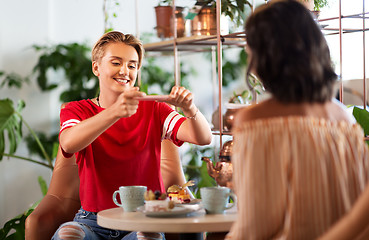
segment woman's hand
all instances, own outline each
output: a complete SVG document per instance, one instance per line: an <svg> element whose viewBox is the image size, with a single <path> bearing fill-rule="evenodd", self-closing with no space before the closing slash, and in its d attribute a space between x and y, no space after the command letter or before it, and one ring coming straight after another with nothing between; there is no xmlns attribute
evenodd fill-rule
<svg viewBox="0 0 369 240"><path fill-rule="evenodd" d="M195 107L193 94L190 91L183 87L174 86L169 94L169 98L166 102L175 106L181 108L184 114L187 118L180 127L177 134L177 138L183 141L193 143L199 145L205 145L210 144L212 139L212 135L210 127L206 119L196 106Z"/></svg>
<svg viewBox="0 0 369 240"><path fill-rule="evenodd" d="M196 113L197 109L193 102L193 95L190 91L183 87L174 86L171 91L169 95L169 100L165 101L168 103L181 108L184 114L188 117L192 116Z"/></svg>
<svg viewBox="0 0 369 240"><path fill-rule="evenodd" d="M121 94L119 96L116 101L111 107L111 108L118 118L127 117L129 117L136 113L138 108L139 100L135 99L138 97L142 97L146 95L144 92L140 92L138 87L133 87L132 89L126 90Z"/></svg>

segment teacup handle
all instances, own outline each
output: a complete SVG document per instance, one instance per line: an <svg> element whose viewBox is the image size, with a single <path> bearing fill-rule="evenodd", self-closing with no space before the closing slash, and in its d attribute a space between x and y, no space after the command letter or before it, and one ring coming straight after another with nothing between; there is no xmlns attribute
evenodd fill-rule
<svg viewBox="0 0 369 240"><path fill-rule="evenodd" d="M116 190L113 194L113 200L116 205L120 207L123 207L123 205L117 201L117 197L116 199L117 194L119 194L119 190Z"/></svg>
<svg viewBox="0 0 369 240"><path fill-rule="evenodd" d="M234 202L230 204L225 208L226 210L232 208L237 205L237 197L234 193L230 193L228 194L229 196L233 201Z"/></svg>

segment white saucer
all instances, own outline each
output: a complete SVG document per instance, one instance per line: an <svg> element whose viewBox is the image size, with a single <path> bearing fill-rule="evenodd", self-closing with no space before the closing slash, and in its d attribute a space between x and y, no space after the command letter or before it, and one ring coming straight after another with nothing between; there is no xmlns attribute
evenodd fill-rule
<svg viewBox="0 0 369 240"><path fill-rule="evenodd" d="M193 212L200 210L202 208L198 207L199 208L180 206L176 205L174 208L167 211L154 212L145 210L145 206L141 206L137 208L137 211L139 211L145 214L146 216L151 217L174 217L179 216L186 215Z"/></svg>

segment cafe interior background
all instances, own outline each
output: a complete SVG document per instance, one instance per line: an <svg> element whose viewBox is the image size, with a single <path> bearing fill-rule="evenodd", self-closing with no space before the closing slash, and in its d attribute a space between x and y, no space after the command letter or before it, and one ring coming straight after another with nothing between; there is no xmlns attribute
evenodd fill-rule
<svg viewBox="0 0 369 240"><path fill-rule="evenodd" d="M155 8L159 0L109 0L105 1L75 0L62 0L12 1L0 0L0 72L4 73L0 78L1 84L7 74L15 74L22 78L29 78L29 83L23 83L20 88L10 87L6 84L0 86L0 100L11 99L15 106L19 100L24 100L26 105L22 112L23 118L34 131L42 132L48 135L57 133L59 126L60 95L66 87L65 77L62 70L48 70L47 75L51 82L59 85L53 91L42 91L36 82L36 74L32 72L39 59L41 53L31 46L53 46L60 44L80 43L90 47L104 32L104 18L103 5L107 2L108 21L109 27L126 33L139 34L145 43L161 41L156 35ZM4 157L0 163L0 228L9 220L22 213L43 197L38 181L38 177L42 176L48 186L51 178L51 170L43 166L19 159ZM344 104L364 105L359 96L363 94L363 40L366 44L365 56L368 60L369 36L364 37L362 32L343 34L342 41L342 78L347 89L344 93ZM182 68L187 74L187 83L195 96L195 102L211 124L213 114L217 107L214 101L214 91L209 89L218 88L212 84L212 69L210 53L179 53ZM237 69L240 47L224 51L223 61L233 63L238 74L223 90L223 101L224 105L234 94L238 94L247 88L244 78L245 72L244 66ZM340 60L339 41L338 35L332 35L327 37L337 74L340 72L339 65ZM342 14L346 15L363 12L363 0L342 0ZM320 19L338 16L339 0L328 0L329 5L321 10ZM173 56L160 57L160 61L155 60L155 66L173 74L174 63ZM38 159L38 156L30 155L26 144L23 139L17 148L16 155ZM343 27L363 28L363 21L355 19L343 19ZM190 8L195 4L195 0L176 0L176 5ZM192 146L185 146L180 149L183 162L190 161L185 153ZM216 144L218 136L214 136L214 142L210 148L220 148ZM243 28L236 28L230 23L229 30L234 32ZM23 136L29 135L28 129L23 126ZM256 6L265 2L261 1L251 1ZM369 8L369 0L365 0L366 12ZM262 93L257 99L262 99L268 95ZM331 24L338 28L337 22ZM191 33L186 29L186 36ZM196 156L200 162L201 156ZM369 27L367 20L365 25Z"/></svg>

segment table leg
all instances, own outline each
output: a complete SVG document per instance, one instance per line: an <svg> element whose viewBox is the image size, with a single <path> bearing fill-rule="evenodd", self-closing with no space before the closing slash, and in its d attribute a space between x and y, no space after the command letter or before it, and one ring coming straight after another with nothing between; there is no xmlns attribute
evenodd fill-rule
<svg viewBox="0 0 369 240"><path fill-rule="evenodd" d="M180 233L180 238L178 239L183 240L203 240L203 233L182 233L181 235Z"/></svg>
<svg viewBox="0 0 369 240"><path fill-rule="evenodd" d="M228 232L208 232L207 235L206 240L224 240Z"/></svg>

